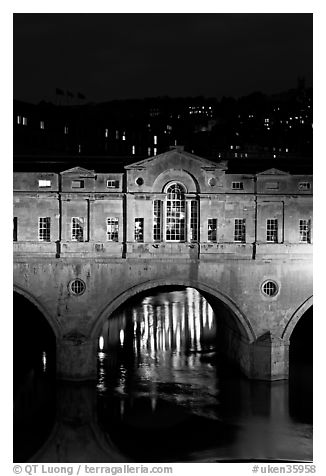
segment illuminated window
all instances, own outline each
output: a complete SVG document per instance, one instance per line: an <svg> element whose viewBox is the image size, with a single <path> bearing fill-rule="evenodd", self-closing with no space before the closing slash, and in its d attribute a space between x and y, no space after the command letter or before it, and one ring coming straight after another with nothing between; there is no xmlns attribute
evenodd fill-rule
<svg viewBox="0 0 326 476"><path fill-rule="evenodd" d="M38 186L43 188L47 187L51 187L51 180L41 179L39 180L38 181Z"/></svg>
<svg viewBox="0 0 326 476"><path fill-rule="evenodd" d="M153 151L154 149L154 154L152 155L156 156L157 154L157 149L155 146L154 148Z"/></svg>
<svg viewBox="0 0 326 476"><path fill-rule="evenodd" d="M64 126L64 134L67 135L69 131L68 130L68 126Z"/></svg>
<svg viewBox="0 0 326 476"><path fill-rule="evenodd" d="M71 187L74 188L84 188L84 181L82 180L72 180Z"/></svg>
<svg viewBox="0 0 326 476"><path fill-rule="evenodd" d="M246 226L245 219L235 219L234 228L234 241L237 242L245 242L246 240Z"/></svg>
<svg viewBox="0 0 326 476"><path fill-rule="evenodd" d="M23 118L22 124L25 126L27 126L27 119L28 118L24 117Z"/></svg>
<svg viewBox="0 0 326 476"><path fill-rule="evenodd" d="M154 145L157 145L157 137L158 136L154 135Z"/></svg>
<svg viewBox="0 0 326 476"><path fill-rule="evenodd" d="M107 241L111 241L118 242L119 226L119 222L118 218L114 217L108 217L107 220Z"/></svg>
<svg viewBox="0 0 326 476"><path fill-rule="evenodd" d="M311 241L311 223L310 219L301 219L299 222L299 226L300 242L310 243Z"/></svg>
<svg viewBox="0 0 326 476"><path fill-rule="evenodd" d="M209 218L208 221L208 241L211 242L216 242L217 240L217 219L215 218Z"/></svg>
<svg viewBox="0 0 326 476"><path fill-rule="evenodd" d="M193 200L192 199L190 206L190 213L191 211L190 220L190 228L189 233L190 231L189 241L197 241L198 239L198 205L197 201Z"/></svg>
<svg viewBox="0 0 326 476"><path fill-rule="evenodd" d="M17 118L17 124L21 124L21 119L22 119L20 115L18 115Z"/></svg>
<svg viewBox="0 0 326 476"><path fill-rule="evenodd" d="M232 182L232 189L235 190L242 190L244 189L243 182Z"/></svg>
<svg viewBox="0 0 326 476"><path fill-rule="evenodd" d="M135 155L135 147L133 144L132 149L132 155Z"/></svg>
<svg viewBox="0 0 326 476"><path fill-rule="evenodd" d="M168 187L167 191L166 214L166 241L185 241L185 191L182 185L177 183L174 183Z"/></svg>
<svg viewBox="0 0 326 476"><path fill-rule="evenodd" d="M267 219L266 232L266 238L267 242L272 242L277 243L278 239L278 220L276 219Z"/></svg>
<svg viewBox="0 0 326 476"><path fill-rule="evenodd" d="M124 130L122 137L122 140L125 141L126 139L126 135Z"/></svg>
<svg viewBox="0 0 326 476"><path fill-rule="evenodd" d="M136 242L143 242L144 240L144 218L135 218L134 229L134 238Z"/></svg>
<svg viewBox="0 0 326 476"><path fill-rule="evenodd" d="M109 130L107 129L105 129L105 138L108 138L109 132Z"/></svg>
<svg viewBox="0 0 326 476"><path fill-rule="evenodd" d="M277 295L278 291L278 285L273 281L269 280L264 283L263 282L262 288L261 288L264 295L270 297Z"/></svg>
<svg viewBox="0 0 326 476"><path fill-rule="evenodd" d="M151 147L148 147L148 156L152 155L151 154Z"/></svg>
<svg viewBox="0 0 326 476"><path fill-rule="evenodd" d="M51 218L49 217L40 217L39 219L38 232L38 237L39 241L43 241L48 242L50 241L50 232Z"/></svg>
<svg viewBox="0 0 326 476"><path fill-rule="evenodd" d="M40 121L40 129L44 129L45 128L45 124L44 121Z"/></svg>
<svg viewBox="0 0 326 476"><path fill-rule="evenodd" d="M83 242L84 240L84 217L72 217L71 220L71 239L72 241Z"/></svg>
<svg viewBox="0 0 326 476"><path fill-rule="evenodd" d="M112 179L108 179L107 182L107 188L119 188L119 181L117 180Z"/></svg>
<svg viewBox="0 0 326 476"><path fill-rule="evenodd" d="M153 205L153 240L156 241L161 241L162 237L162 204L161 200L154 200Z"/></svg>
<svg viewBox="0 0 326 476"><path fill-rule="evenodd" d="M300 182L298 185L298 189L301 191L306 191L311 189L311 185L310 182Z"/></svg>
<svg viewBox="0 0 326 476"><path fill-rule="evenodd" d="M18 217L14 217L13 220L13 241L17 241L18 239Z"/></svg>

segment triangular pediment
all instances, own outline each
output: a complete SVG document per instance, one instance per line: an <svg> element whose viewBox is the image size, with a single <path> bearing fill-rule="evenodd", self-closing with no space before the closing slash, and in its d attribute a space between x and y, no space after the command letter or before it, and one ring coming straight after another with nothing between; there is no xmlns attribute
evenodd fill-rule
<svg viewBox="0 0 326 476"><path fill-rule="evenodd" d="M72 175L89 176L93 177L95 173L94 170L90 170L77 166L61 172L61 175L71 174Z"/></svg>
<svg viewBox="0 0 326 476"><path fill-rule="evenodd" d="M213 162L199 156L190 153L180 149L176 147L168 151L131 164L124 168L128 170L132 169L141 170L153 166L157 163L161 163L164 161L170 161L171 159L175 160L176 164L184 159L185 159L197 162L197 165L206 170L227 170L227 164L225 161L218 163Z"/></svg>
<svg viewBox="0 0 326 476"><path fill-rule="evenodd" d="M285 172L275 168L271 168L269 169L259 173L257 173L257 176L267 175L270 176L279 176L281 175L286 176L291 175L287 172Z"/></svg>

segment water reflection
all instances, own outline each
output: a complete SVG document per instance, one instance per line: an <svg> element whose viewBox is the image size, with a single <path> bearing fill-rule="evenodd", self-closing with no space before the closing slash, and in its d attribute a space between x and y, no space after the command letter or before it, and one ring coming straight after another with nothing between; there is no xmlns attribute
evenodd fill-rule
<svg viewBox="0 0 326 476"><path fill-rule="evenodd" d="M218 328L218 318L206 300L194 289L188 288L184 290L157 293L134 302L107 321L103 330L103 348L99 355L98 407L99 423L102 429L128 458L134 461L215 461L227 459L279 459L312 460L312 420L303 422L297 417L301 410L292 406L290 416L289 407L289 383L285 381L277 382L253 382L241 377L217 354L215 345Z"/></svg>
<svg viewBox="0 0 326 476"><path fill-rule="evenodd" d="M14 462L133 462L253 460L312 460L312 380L311 361L304 358L307 340L304 347L297 341L298 360L291 354L291 377L289 381L269 382L250 381L242 377L217 354L216 343L219 318L204 298L192 288L170 292L164 291L131 302L105 322L99 344L97 385L55 382L53 339L45 346L45 332L39 333L27 327L22 330L22 322L16 329L14 379ZM309 318L301 334L306 337L309 325ZM290 345L295 349L295 339Z"/></svg>

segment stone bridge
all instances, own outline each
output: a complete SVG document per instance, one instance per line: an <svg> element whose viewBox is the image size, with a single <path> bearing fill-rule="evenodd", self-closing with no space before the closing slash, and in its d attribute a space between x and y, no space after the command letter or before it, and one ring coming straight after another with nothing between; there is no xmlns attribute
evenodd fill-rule
<svg viewBox="0 0 326 476"><path fill-rule="evenodd" d="M246 162L237 161L239 170L231 170L226 162L214 163L180 150L176 149L125 167L124 173L97 172L77 167L61 172L22 172L14 174L14 290L35 304L50 324L57 341L57 373L60 378L76 380L96 379L98 342L104 323L118 307L137 294L163 286L194 287L207 298L217 317L218 348L240 367L249 378L274 380L288 378L290 336L301 316L312 306L312 176L265 168L263 163L257 173L245 173Z"/></svg>
<svg viewBox="0 0 326 476"><path fill-rule="evenodd" d="M56 337L57 347L57 377L75 380L96 379L98 342L104 323L119 306L135 295L162 286L182 286L195 288L205 296L213 308L218 320L218 331L221 348L225 354L239 365L245 375L258 379L283 379L288 377L288 357L291 333L299 319L312 304L312 272L310 260L277 260L273 262L266 260L231 260L219 262L209 260L135 259L90 260L71 258L35 260L31 259L15 259L14 268L14 290L27 298L39 309L49 323ZM264 295L261 284L272 278L278 285L277 294L273 297ZM82 294L72 294L68 285L76 279L81 279L86 286Z"/></svg>

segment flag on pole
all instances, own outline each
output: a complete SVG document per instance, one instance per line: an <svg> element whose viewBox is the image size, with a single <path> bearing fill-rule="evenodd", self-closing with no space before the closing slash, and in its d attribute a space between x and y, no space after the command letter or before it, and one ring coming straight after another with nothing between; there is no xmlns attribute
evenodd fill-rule
<svg viewBox="0 0 326 476"><path fill-rule="evenodd" d="M78 92L78 96L77 94L78 99L84 99L82 100L86 99L84 95L82 93Z"/></svg>
<svg viewBox="0 0 326 476"><path fill-rule="evenodd" d="M64 91L62 89L58 88L56 88L56 95L64 95Z"/></svg>

